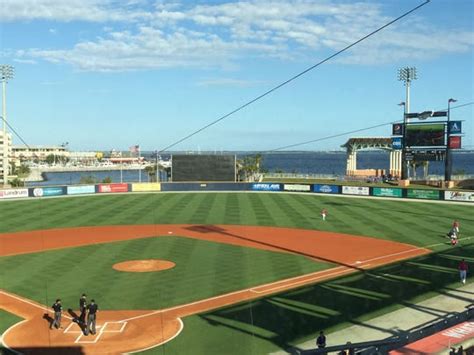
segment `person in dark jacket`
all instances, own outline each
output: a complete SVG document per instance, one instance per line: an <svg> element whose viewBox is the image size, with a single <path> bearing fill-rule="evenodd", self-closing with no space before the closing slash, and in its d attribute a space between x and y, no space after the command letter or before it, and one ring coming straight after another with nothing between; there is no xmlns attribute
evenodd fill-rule
<svg viewBox="0 0 474 355"><path fill-rule="evenodd" d="M92 335L96 334L96 315L98 311L98 305L96 304L94 299L92 299L90 304L87 307L88 314L87 317L87 323L85 331L85 335L89 335L89 331Z"/></svg>
<svg viewBox="0 0 474 355"><path fill-rule="evenodd" d="M62 307L60 299L56 299L56 301L52 306L52 307L54 311L54 317L53 321L50 326L50 329L54 328L53 327L53 325L56 329L61 328L61 327Z"/></svg>
<svg viewBox="0 0 474 355"><path fill-rule="evenodd" d="M85 325L86 321L87 302L86 298L86 294L82 294L82 295L79 300L79 305L80 315L78 319L79 323Z"/></svg>
<svg viewBox="0 0 474 355"><path fill-rule="evenodd" d="M323 331L320 331L320 335L318 337L316 341L316 344L318 348L325 348L326 346L326 338Z"/></svg>

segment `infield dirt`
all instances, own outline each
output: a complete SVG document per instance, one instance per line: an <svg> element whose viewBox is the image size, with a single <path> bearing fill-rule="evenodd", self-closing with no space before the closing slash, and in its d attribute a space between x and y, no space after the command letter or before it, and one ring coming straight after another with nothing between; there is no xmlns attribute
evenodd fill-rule
<svg viewBox="0 0 474 355"><path fill-rule="evenodd" d="M98 314L98 334L85 337L70 315L64 314L63 329L50 330L48 324L51 314L48 308L35 302L4 291L0 291L0 308L26 319L7 330L2 337L6 346L28 354L39 354L41 348L47 354L63 353L66 347L71 354L114 354L144 350L158 346L178 336L183 326L180 318L253 299L362 270L429 253L430 250L406 244L366 237L309 230L254 226L212 225L137 225L131 226L111 226L56 229L0 234L0 256L35 252L141 238L170 235L180 236L267 250L299 254L307 257L334 263L337 267L291 278L190 303L156 311L126 310L115 311L103 310Z"/></svg>

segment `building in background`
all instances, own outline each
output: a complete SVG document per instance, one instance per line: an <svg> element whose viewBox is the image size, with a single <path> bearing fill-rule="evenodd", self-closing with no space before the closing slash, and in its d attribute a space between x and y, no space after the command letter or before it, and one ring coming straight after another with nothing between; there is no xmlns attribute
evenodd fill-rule
<svg viewBox="0 0 474 355"><path fill-rule="evenodd" d="M13 146L11 154L12 163L18 166L23 163L32 164L42 164L47 163L48 157L54 156L53 165L63 165L67 163L72 164L82 164L87 165L94 164L97 160L97 152L75 152L69 151L65 146L59 145L61 146Z"/></svg>
<svg viewBox="0 0 474 355"><path fill-rule="evenodd" d="M101 152L89 151L70 151L69 154L69 160L71 164L92 165L101 160L103 155Z"/></svg>
<svg viewBox="0 0 474 355"><path fill-rule="evenodd" d="M59 146L28 146L30 147L22 146L13 146L12 149L12 155L11 155L13 163L18 166L23 162L32 162L37 163L44 162L49 155L53 155L59 158L69 158L69 151L67 151L65 147Z"/></svg>
<svg viewBox="0 0 474 355"><path fill-rule="evenodd" d="M4 169L3 165L5 160L3 159L4 157L4 145L7 144L7 148L6 151L8 152L7 155L6 163L7 167L11 167L12 146L12 138L11 134L7 133L6 135L7 139L5 141L2 130L0 133L0 177L3 184L4 170ZM10 176L11 172L11 169L9 169L8 173Z"/></svg>

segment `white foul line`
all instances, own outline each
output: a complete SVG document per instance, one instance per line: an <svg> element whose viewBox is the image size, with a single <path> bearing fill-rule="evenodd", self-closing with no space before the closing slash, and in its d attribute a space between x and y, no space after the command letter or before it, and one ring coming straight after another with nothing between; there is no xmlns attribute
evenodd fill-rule
<svg viewBox="0 0 474 355"><path fill-rule="evenodd" d="M23 302L47 312L54 313L54 311L47 308L43 306L39 305L27 300L16 296L5 292L1 290L0 289L0 293L4 294L6 296ZM64 314L64 312L61 313L63 313L62 316L68 319L72 320L72 318Z"/></svg>
<svg viewBox="0 0 474 355"><path fill-rule="evenodd" d="M268 288L263 291L259 291L256 289L260 288L264 288L266 286L257 286L259 287L249 289L250 292L257 293L257 294L262 293L271 292L274 290L290 287L300 284L304 284L308 282L312 282L322 278L334 276L341 274L346 273L352 270L352 269L348 267L341 270L330 273L313 277L305 280L298 281L291 283L273 287L274 288Z"/></svg>

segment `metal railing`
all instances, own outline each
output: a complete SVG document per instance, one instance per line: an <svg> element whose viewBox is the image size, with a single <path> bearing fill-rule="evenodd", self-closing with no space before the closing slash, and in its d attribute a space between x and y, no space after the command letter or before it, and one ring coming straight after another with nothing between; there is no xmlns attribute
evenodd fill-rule
<svg viewBox="0 0 474 355"><path fill-rule="evenodd" d="M470 320L474 318L474 305L466 307L466 311L460 312L456 312L431 322L420 325L399 335L385 339L358 343L349 343L327 347L323 349L298 350L293 353L304 355L323 354L335 353L339 351L346 351L351 348L354 354L363 355L386 354L393 350L401 348L406 345L445 330L463 322ZM451 344L447 344L446 348L448 351Z"/></svg>
<svg viewBox="0 0 474 355"><path fill-rule="evenodd" d="M349 176L334 174L315 174L293 173L265 173L264 176L265 179L289 179L328 180L348 181L359 180L366 180L368 177L360 176ZM444 175L428 175L427 177L421 176L410 177L410 180L415 181L440 181L444 180ZM471 179L474 179L474 174L464 174L460 175L452 175L452 181L459 181Z"/></svg>
<svg viewBox="0 0 474 355"><path fill-rule="evenodd" d="M330 180L341 180L345 177L341 175L331 174L314 174L294 173L265 173L264 176L265 179L307 179Z"/></svg>

